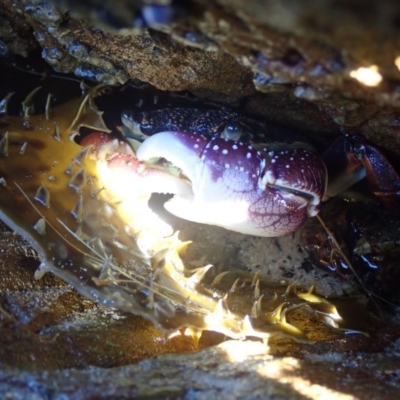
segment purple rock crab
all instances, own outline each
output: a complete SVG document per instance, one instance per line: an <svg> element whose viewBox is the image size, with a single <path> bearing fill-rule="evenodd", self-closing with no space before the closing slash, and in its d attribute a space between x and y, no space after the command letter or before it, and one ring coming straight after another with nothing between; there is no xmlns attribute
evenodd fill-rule
<svg viewBox="0 0 400 400"><path fill-rule="evenodd" d="M265 124L226 110L170 109L137 113L124 112L122 118L126 136L144 140L137 150L137 159L148 164L160 159L169 161L179 169L190 182L191 189L186 189L186 195L176 195L166 205L167 210L179 217L196 222L216 225L241 233L262 236L278 236L290 233L302 227L307 219L318 214L322 200L335 196L366 177L372 193L387 206L396 209L396 202L400 193L400 177L382 153L364 138L356 135L338 138L320 157L309 144L299 141L300 133L270 131ZM187 185L187 181L181 180L182 185Z"/></svg>
<svg viewBox="0 0 400 400"><path fill-rule="evenodd" d="M7 115L8 96L1 104L0 133L0 218L29 242L39 255L41 262L37 277L49 270L69 282L81 293L105 305L112 306L143 316L168 333L187 328L195 335L204 330L214 330L233 338L252 336L267 339L271 333L285 335L300 341L310 342L308 333L287 321L287 314L305 308L312 311L317 318L335 329L341 329L341 318L333 303L314 293L313 287L307 292L291 285L278 296L268 291L269 284L260 275L223 271L210 282L205 277L210 265L195 269L187 269L180 256L187 246L149 208L147 202L152 191L175 193L178 197L170 208L174 213L202 222L213 223L249 234L281 235L299 228L308 216L316 214L326 187L326 171L324 163L314 152L295 143L291 145L256 146L248 130L238 136L237 132L244 120L226 125L216 134L206 126L210 119L205 118L203 126L208 135L204 136L189 129L169 127L145 140L143 144L117 139L112 136L94 102L102 88L85 89L82 97L51 109L49 96L44 115L30 115L31 93L23 103L23 116ZM78 144L75 139L83 126L93 131ZM397 176L391 186L379 187L380 191L392 193L399 181ZM233 196L234 211L222 217L222 212ZM218 214L215 221L205 214L217 206ZM189 203L197 209L194 218L187 214ZM368 166L362 145L358 157ZM368 151L385 161L383 156L368 147ZM164 118L169 111L160 113Z"/></svg>

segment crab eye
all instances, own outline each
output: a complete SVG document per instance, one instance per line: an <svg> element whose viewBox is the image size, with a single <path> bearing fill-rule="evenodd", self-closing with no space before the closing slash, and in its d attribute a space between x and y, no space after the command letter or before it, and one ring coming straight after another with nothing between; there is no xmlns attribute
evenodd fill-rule
<svg viewBox="0 0 400 400"><path fill-rule="evenodd" d="M124 126L121 132L128 138L132 138L136 140L143 141L145 138L143 130L143 124L138 117L133 111L126 110L121 113L121 121Z"/></svg>
<svg viewBox="0 0 400 400"><path fill-rule="evenodd" d="M232 121L233 122L228 122L224 127L220 135L221 138L236 141L240 141L246 143L251 141L252 137L250 133L245 131L245 127L240 122Z"/></svg>
<svg viewBox="0 0 400 400"><path fill-rule="evenodd" d="M141 132L140 125L136 119L135 120L135 116L133 112L128 110L126 110L121 113L121 120L124 126L131 130L131 131L135 133L139 133Z"/></svg>

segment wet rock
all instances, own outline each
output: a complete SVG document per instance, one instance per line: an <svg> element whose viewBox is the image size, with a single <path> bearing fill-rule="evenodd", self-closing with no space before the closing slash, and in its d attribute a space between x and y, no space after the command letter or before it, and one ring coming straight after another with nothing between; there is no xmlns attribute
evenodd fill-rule
<svg viewBox="0 0 400 400"><path fill-rule="evenodd" d="M241 106L242 110L316 131L358 131L390 150L400 143L396 122L400 101L399 93L400 75L397 56L400 7L395 2L385 1L378 3L371 1L364 7L326 0L316 7L312 2L251 1L247 2L205 1L178 2L174 1L154 2L120 1L112 4L104 1L77 2L73 1L54 2L1 0L3 54L25 54L39 46L45 60L58 71L74 73L79 76L112 84L121 84L131 79L138 79L164 90L189 90L206 99ZM276 108L283 101L284 107Z"/></svg>
<svg viewBox="0 0 400 400"><path fill-rule="evenodd" d="M34 399L61 398L133 398L206 399L212 398L229 399L265 399L288 398L292 399L317 398L334 398L348 400L362 398L368 393L370 399L395 399L399 382L398 370L400 365L399 355L390 354L390 349L378 356L369 354L360 355L344 355L332 349L324 354L312 353L303 359L292 357L273 357L265 353L265 346L256 342L226 342L218 346L189 355L167 355L146 360L132 366L110 369L92 368L88 370L71 369L62 371L45 371L37 373L22 372L19 376L7 371L0 372L0 382L4 393L18 399L29 397Z"/></svg>

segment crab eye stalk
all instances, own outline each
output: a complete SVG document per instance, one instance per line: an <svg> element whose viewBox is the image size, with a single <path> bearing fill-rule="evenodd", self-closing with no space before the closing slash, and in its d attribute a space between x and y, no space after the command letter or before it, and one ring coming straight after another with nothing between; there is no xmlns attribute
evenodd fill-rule
<svg viewBox="0 0 400 400"><path fill-rule="evenodd" d="M248 132L246 132L246 130L242 123L241 123L237 121L233 121L226 123L220 135L220 138L235 141L239 141L247 143L251 141L252 137L252 135Z"/></svg>
<svg viewBox="0 0 400 400"><path fill-rule="evenodd" d="M121 131L124 136L128 138L137 140L141 142L146 138L142 129L142 124L137 117L133 111L126 110L121 113L121 120L123 124Z"/></svg>

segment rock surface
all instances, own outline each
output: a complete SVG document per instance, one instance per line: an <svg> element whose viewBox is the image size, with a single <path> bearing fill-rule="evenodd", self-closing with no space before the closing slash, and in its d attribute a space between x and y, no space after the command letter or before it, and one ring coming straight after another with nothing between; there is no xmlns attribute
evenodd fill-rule
<svg viewBox="0 0 400 400"><path fill-rule="evenodd" d="M323 398L347 400L364 398L363 394L369 393L368 399L396 399L399 382L398 371L400 367L399 353L388 352L378 355L345 355L336 351L329 351L322 355L312 353L301 359L289 356L285 357L274 357L265 354L265 347L259 342L226 342L218 346L189 355L168 355L143 361L135 365L110 369L92 368L85 370L70 369L61 371L24 372L20 376L8 371L0 372L0 381L3 393L13 399L23 399L28 397L35 400L47 398L57 399L68 398L72 399L89 398L103 399L108 398L142 398L201 399L217 398L224 399L294 399Z"/></svg>
<svg viewBox="0 0 400 400"><path fill-rule="evenodd" d="M2 0L1 21L2 54L7 55L20 54L25 56L31 50L40 48L44 59L57 70L112 84L121 84L132 78L147 82L163 90L188 90L206 99L239 106L242 110L319 132L358 131L389 150L399 146L399 82L399 4L391 1L376 2L370 1L363 5L327 0L317 3L305 0L300 2L272 0L240 2L220 1L158 2L120 1L113 6L101 1L85 2L86 6L74 1L64 1L61 9L48 2Z"/></svg>

